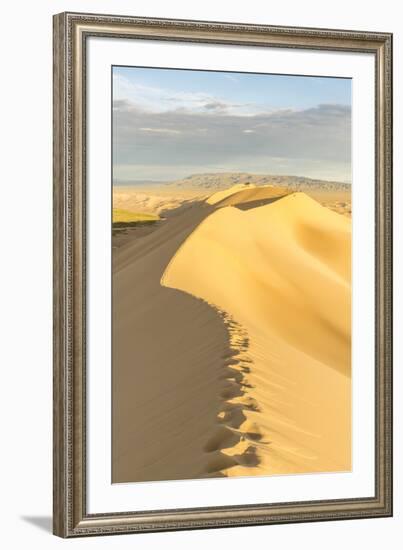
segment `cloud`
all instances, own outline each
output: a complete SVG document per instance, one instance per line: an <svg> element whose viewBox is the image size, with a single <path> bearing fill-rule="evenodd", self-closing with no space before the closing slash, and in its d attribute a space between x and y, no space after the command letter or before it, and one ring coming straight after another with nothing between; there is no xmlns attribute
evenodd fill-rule
<svg viewBox="0 0 403 550"><path fill-rule="evenodd" d="M224 78L225 78L235 83L239 83L239 78L238 78L232 74L228 73L223 73Z"/></svg>
<svg viewBox="0 0 403 550"><path fill-rule="evenodd" d="M133 104L126 99L114 99L113 104L113 111L115 112L121 111L125 112L130 110Z"/></svg>
<svg viewBox="0 0 403 550"><path fill-rule="evenodd" d="M154 133L169 134L180 134L181 132L182 131L170 128L155 128L143 127L138 129L141 131Z"/></svg>
<svg viewBox="0 0 403 550"><path fill-rule="evenodd" d="M206 110L213 111L220 111L227 110L229 106L229 104L221 101L212 101L205 104L204 103L204 107Z"/></svg>
<svg viewBox="0 0 403 550"><path fill-rule="evenodd" d="M293 167L309 171L337 174L343 178L350 173L351 139L351 111L349 106L333 104L323 104L313 108L302 110L280 109L275 111L245 114L236 110L231 104L217 100L198 102L198 110L176 107L169 110L153 111L126 98L117 98L114 102L114 167L142 165L145 176L149 167L148 179L153 179L161 166L169 167L169 172L191 173L195 167L202 167L202 171L208 171L209 167L219 165L231 170L270 172L272 166L289 170ZM281 158L281 163L273 160Z"/></svg>
<svg viewBox="0 0 403 550"><path fill-rule="evenodd" d="M177 109L181 109L186 108L193 109L199 105L203 105L213 99L209 95L201 93L190 93L182 92L173 94L172 90L135 83L118 73L114 73L113 80L113 92L114 102L118 101L120 106L125 102L137 107L145 111L156 112L162 112Z"/></svg>
<svg viewBox="0 0 403 550"><path fill-rule="evenodd" d="M213 111L217 113L250 114L256 107L248 103L234 103L226 100L206 93L198 92L180 92L167 89L158 87L154 87L132 82L119 73L115 73L113 79L113 88L114 110L119 110L126 107L127 109L131 105L136 108L144 111L157 113L173 111L184 111L194 113L208 111Z"/></svg>

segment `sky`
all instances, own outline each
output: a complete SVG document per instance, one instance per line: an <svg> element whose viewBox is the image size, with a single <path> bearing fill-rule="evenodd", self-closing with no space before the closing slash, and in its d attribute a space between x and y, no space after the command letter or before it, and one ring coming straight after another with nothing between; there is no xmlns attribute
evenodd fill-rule
<svg viewBox="0 0 403 550"><path fill-rule="evenodd" d="M113 183L122 183L137 180L157 180L170 181L198 173L215 172L243 172L282 175L293 175L347 182L351 182L351 79L188 70L127 67L113 67Z"/></svg>

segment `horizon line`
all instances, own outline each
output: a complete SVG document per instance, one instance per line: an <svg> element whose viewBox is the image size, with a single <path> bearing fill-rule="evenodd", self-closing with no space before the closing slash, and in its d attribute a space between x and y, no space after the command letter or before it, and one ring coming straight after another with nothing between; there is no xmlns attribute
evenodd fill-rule
<svg viewBox="0 0 403 550"><path fill-rule="evenodd" d="M192 173L187 176L176 178L163 179L145 178L120 179L117 181L112 177L112 185L136 183L172 183L176 181L183 181L190 178L200 176L223 175L227 174L269 177L294 178L302 178L313 181L322 181L328 183L336 183L340 184L351 185L352 181L330 179L318 178L303 175L291 174L278 174L262 172L230 171L224 172L202 172Z"/></svg>

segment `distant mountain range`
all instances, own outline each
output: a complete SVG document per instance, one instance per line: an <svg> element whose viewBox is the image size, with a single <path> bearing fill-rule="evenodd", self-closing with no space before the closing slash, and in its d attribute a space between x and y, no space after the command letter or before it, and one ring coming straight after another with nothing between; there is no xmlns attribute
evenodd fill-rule
<svg viewBox="0 0 403 550"><path fill-rule="evenodd" d="M321 180L298 176L284 175L267 175L243 173L213 173L195 174L182 179L164 184L170 186L188 188L202 188L208 190L217 190L233 186L239 184L269 185L271 184L286 187L295 190L312 190L316 189L325 190L351 190L351 185L347 183Z"/></svg>

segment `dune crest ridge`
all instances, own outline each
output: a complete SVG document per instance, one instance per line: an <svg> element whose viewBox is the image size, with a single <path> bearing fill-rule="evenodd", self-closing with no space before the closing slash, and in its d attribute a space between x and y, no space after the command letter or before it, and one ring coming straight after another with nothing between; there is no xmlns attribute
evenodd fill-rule
<svg viewBox="0 0 403 550"><path fill-rule="evenodd" d="M170 261L161 279L162 286L183 291L212 305L232 319L247 340L247 349L242 349L249 362L241 372L242 396L225 395L225 406L234 406L240 401L254 405L242 409L243 419L236 426L237 439L221 442L220 454L231 460L218 464L223 475L258 475L329 471L345 471L351 469L351 249L351 220L331 211L303 193L284 194L279 190L266 188L264 197L252 197L257 190L248 187L217 197L210 204L217 206L185 240ZM256 201L269 201L256 207ZM220 411L219 416L225 417L225 411Z"/></svg>

